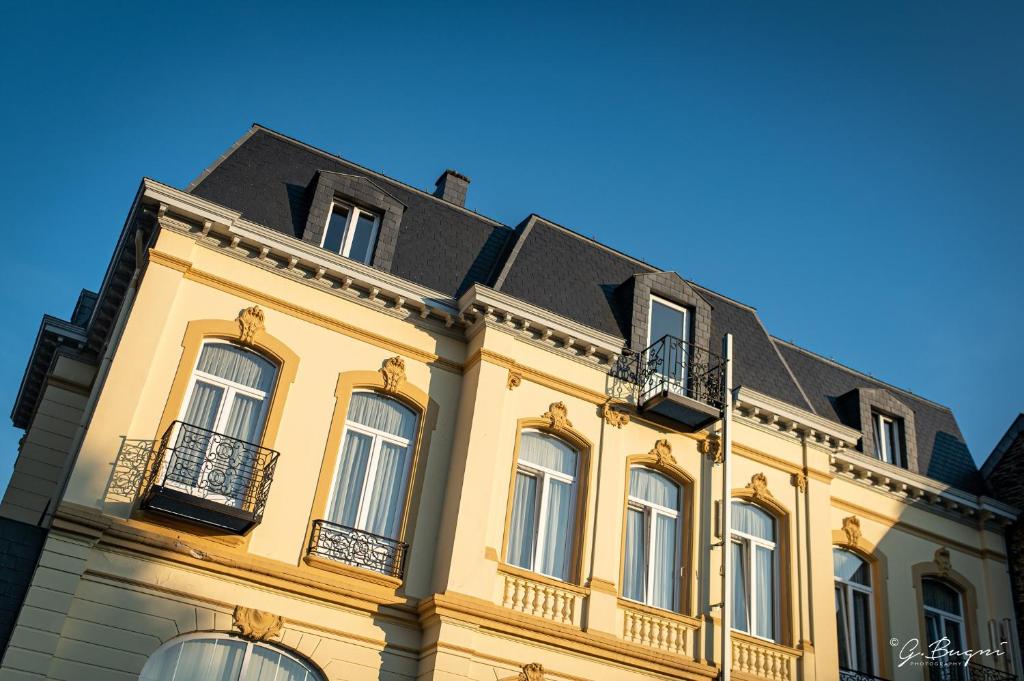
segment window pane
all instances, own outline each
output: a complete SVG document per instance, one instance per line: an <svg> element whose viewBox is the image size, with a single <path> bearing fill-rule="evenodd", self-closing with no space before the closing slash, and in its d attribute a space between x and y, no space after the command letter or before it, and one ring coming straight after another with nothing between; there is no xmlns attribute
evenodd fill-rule
<svg viewBox="0 0 1024 681"><path fill-rule="evenodd" d="M732 562L733 582L732 586L733 610L733 628L740 631L749 632L748 612L749 608L749 595L747 591L747 568L746 559L747 545L739 542L732 542Z"/></svg>
<svg viewBox="0 0 1024 681"><path fill-rule="evenodd" d="M188 424L211 430L215 425L224 391L223 388L197 379L194 384L188 405L183 420Z"/></svg>
<svg viewBox="0 0 1024 681"><path fill-rule="evenodd" d="M417 416L414 412L397 401L372 392L354 392L351 397L347 420L409 440L414 439L417 423Z"/></svg>
<svg viewBox="0 0 1024 681"><path fill-rule="evenodd" d="M246 647L245 642L224 638L213 639L188 639L179 644L165 648L152 656L147 662L140 676L140 681L192 681L199 679L214 681L237 681Z"/></svg>
<svg viewBox="0 0 1024 681"><path fill-rule="evenodd" d="M363 488L365 484L366 473L372 440L369 436L350 430L346 434L340 457L337 477L334 487L334 496L330 507L327 512L327 519L331 522L355 528Z"/></svg>
<svg viewBox="0 0 1024 681"><path fill-rule="evenodd" d="M756 547L754 551L755 563L754 568L757 587L756 591L758 600L757 607L755 633L760 636L767 638L774 638L774 611L775 605L774 582L774 552L762 547Z"/></svg>
<svg viewBox="0 0 1024 681"><path fill-rule="evenodd" d="M224 343L205 343L197 365L197 370L265 392L269 391L272 386L276 371L273 364L256 353Z"/></svg>
<svg viewBox="0 0 1024 681"><path fill-rule="evenodd" d="M514 500L509 532L508 560L510 564L532 570L537 520L536 508L538 479L517 471L514 494Z"/></svg>
<svg viewBox="0 0 1024 681"><path fill-rule="evenodd" d="M405 481L408 467L408 448L386 441L381 443L377 470L370 501L366 530L372 533L392 538L397 538L400 527L404 498Z"/></svg>
<svg viewBox="0 0 1024 681"><path fill-rule="evenodd" d="M530 463L562 473L566 475L575 476L576 471L577 455L576 451L558 438L534 431L526 431L521 434L519 457L521 461Z"/></svg>
<svg viewBox="0 0 1024 681"><path fill-rule="evenodd" d="M874 642L871 633L870 608L870 596L864 592L853 591L853 618L856 635L856 648L855 652L856 665L855 669L864 672L873 672L873 648Z"/></svg>
<svg viewBox="0 0 1024 681"><path fill-rule="evenodd" d="M211 434L207 432L214 429L224 394L223 388L196 379L183 419L187 426L181 426L174 436L173 455L168 464L167 478L171 481L190 486L197 484L209 449Z"/></svg>
<svg viewBox="0 0 1024 681"><path fill-rule="evenodd" d="M844 581L856 583L867 587L871 587L870 576L870 571L867 563L852 552L840 549L834 549L833 552L835 577Z"/></svg>
<svg viewBox="0 0 1024 681"><path fill-rule="evenodd" d="M851 669L851 657L849 648L850 644L847 631L848 615L845 593L841 587L837 585L835 588L835 602L837 629L837 636L839 644L839 666L843 669Z"/></svg>
<svg viewBox="0 0 1024 681"><path fill-rule="evenodd" d="M327 228L323 243L323 248L339 254L341 253L349 212L347 208L340 206L334 206L328 222Z"/></svg>
<svg viewBox="0 0 1024 681"><path fill-rule="evenodd" d="M225 430L227 436L251 443L257 443L260 438L262 427L262 400L246 395L236 394L231 406Z"/></svg>
<svg viewBox="0 0 1024 681"><path fill-rule="evenodd" d="M900 459L899 432L898 424L894 421L887 421L885 425L885 432L887 440L889 456L890 462L897 465L903 465Z"/></svg>
<svg viewBox="0 0 1024 681"><path fill-rule="evenodd" d="M637 498L675 510L679 509L679 487L667 477L653 470L639 466L631 468L630 489L630 495Z"/></svg>
<svg viewBox="0 0 1024 681"><path fill-rule="evenodd" d="M353 259L369 264L371 258L374 245L374 234L376 221L370 214L360 211L354 228L355 230L347 256Z"/></svg>
<svg viewBox="0 0 1024 681"><path fill-rule="evenodd" d="M934 579L923 580L923 600L925 605L949 613L956 615L961 615L960 598L959 593L947 585Z"/></svg>
<svg viewBox="0 0 1024 681"><path fill-rule="evenodd" d="M627 512L627 520L624 575L624 597L644 603L646 590L646 560L647 546L643 511L631 507Z"/></svg>
<svg viewBox="0 0 1024 681"><path fill-rule="evenodd" d="M666 335L685 340L687 340L685 312L656 301L652 301L649 341L652 344Z"/></svg>
<svg viewBox="0 0 1024 681"><path fill-rule="evenodd" d="M245 678L241 681L305 681L319 678L311 673L307 678L307 669L297 661L273 649L257 645L253 649L247 668Z"/></svg>
<svg viewBox="0 0 1024 681"><path fill-rule="evenodd" d="M548 484L548 498L545 502L546 508L546 527L543 551L543 561L540 570L544 574L563 580L568 579L570 560L569 553L573 538L572 485L551 478Z"/></svg>
<svg viewBox="0 0 1024 681"><path fill-rule="evenodd" d="M888 461L888 455L886 449L886 441L884 437L884 421L880 415L874 414L874 440L876 457L884 461Z"/></svg>
<svg viewBox="0 0 1024 681"><path fill-rule="evenodd" d="M655 517L653 563L653 580L650 605L672 610L676 609L676 592L679 581L679 573L676 562L677 534L677 520L659 514Z"/></svg>
<svg viewBox="0 0 1024 681"><path fill-rule="evenodd" d="M949 619L944 619L945 629L945 635L950 641L950 647L954 650L964 650L965 646L963 640L963 631L960 623Z"/></svg>
<svg viewBox="0 0 1024 681"><path fill-rule="evenodd" d="M732 509L732 525L734 530L770 541L775 541L774 519L766 512L754 505L742 502L733 501L731 505Z"/></svg>

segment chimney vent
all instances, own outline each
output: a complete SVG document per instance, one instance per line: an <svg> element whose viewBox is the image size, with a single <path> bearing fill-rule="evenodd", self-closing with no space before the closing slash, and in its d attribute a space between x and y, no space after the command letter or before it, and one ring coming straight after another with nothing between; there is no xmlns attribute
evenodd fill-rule
<svg viewBox="0 0 1024 681"><path fill-rule="evenodd" d="M464 208L470 179L464 175L448 168L436 179L434 195L448 202Z"/></svg>

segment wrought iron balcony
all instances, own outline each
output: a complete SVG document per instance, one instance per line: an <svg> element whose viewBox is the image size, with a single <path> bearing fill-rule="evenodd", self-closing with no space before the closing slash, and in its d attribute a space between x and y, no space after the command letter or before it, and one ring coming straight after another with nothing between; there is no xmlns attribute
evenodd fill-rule
<svg viewBox="0 0 1024 681"><path fill-rule="evenodd" d="M887 679L867 673L849 669L840 668L839 673L839 681L890 681Z"/></svg>
<svg viewBox="0 0 1024 681"><path fill-rule="evenodd" d="M407 544L393 539L322 520L315 520L313 527L309 549L309 554L370 570L401 579L404 575Z"/></svg>
<svg viewBox="0 0 1024 681"><path fill-rule="evenodd" d="M1014 674L972 661L965 664L954 660L948 665L939 666L935 665L928 667L928 681L1017 681L1018 677Z"/></svg>
<svg viewBox="0 0 1024 681"><path fill-rule="evenodd" d="M697 430L720 418L724 402L725 362L723 358L705 349L676 337L666 335L641 352L621 357L613 372L613 377L631 385L634 399L638 409L653 412L683 424L691 430Z"/></svg>
<svg viewBox="0 0 1024 681"><path fill-rule="evenodd" d="M146 509L239 534L245 533L261 521L279 454L276 451L176 420L150 449L142 492L141 506Z"/></svg>

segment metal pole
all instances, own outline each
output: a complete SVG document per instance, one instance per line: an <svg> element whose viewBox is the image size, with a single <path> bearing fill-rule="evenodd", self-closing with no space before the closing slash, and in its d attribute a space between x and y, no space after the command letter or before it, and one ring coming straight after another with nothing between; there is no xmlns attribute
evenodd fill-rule
<svg viewBox="0 0 1024 681"><path fill-rule="evenodd" d="M722 449L723 460L722 479L722 597L721 620L722 631L721 666L720 681L731 681L731 606L732 601L731 574L732 570L731 531L731 501L732 475L731 466L733 383L733 338L731 334L726 334L723 340L723 355L725 363L725 378Z"/></svg>

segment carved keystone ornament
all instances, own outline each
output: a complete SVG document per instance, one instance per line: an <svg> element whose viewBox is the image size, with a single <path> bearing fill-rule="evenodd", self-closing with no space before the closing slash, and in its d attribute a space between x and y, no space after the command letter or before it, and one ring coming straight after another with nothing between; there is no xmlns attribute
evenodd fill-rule
<svg viewBox="0 0 1024 681"><path fill-rule="evenodd" d="M250 345L254 344L256 334L265 329L265 319L264 312L257 306L252 306L241 311L237 317L237 321L239 325L239 332L240 342L246 345Z"/></svg>
<svg viewBox="0 0 1024 681"><path fill-rule="evenodd" d="M704 440L700 441L699 446L701 453L707 456L711 457L713 463L718 464L722 463L724 453L721 441L721 437L716 433L710 433Z"/></svg>
<svg viewBox="0 0 1024 681"><path fill-rule="evenodd" d="M531 663L523 665L522 670L518 677L518 681L545 681L544 669L542 665L538 663Z"/></svg>
<svg viewBox="0 0 1024 681"><path fill-rule="evenodd" d="M255 641L265 641L278 635L283 627L283 620L280 616L261 610L239 606L235 607L233 615L233 628L239 630L240 635L244 638Z"/></svg>
<svg viewBox="0 0 1024 681"><path fill-rule="evenodd" d="M771 499L773 496L770 490L768 489L766 476L762 473L758 473L753 475L750 482L746 487L752 491L753 498L757 499Z"/></svg>
<svg viewBox="0 0 1024 681"><path fill-rule="evenodd" d="M947 547L942 547L937 549L934 555L934 562L941 577L948 577L952 569L950 552Z"/></svg>
<svg viewBox="0 0 1024 681"><path fill-rule="evenodd" d="M389 392L398 392L402 384L406 379L404 360L399 355L386 360L383 364L379 371L382 375L384 383L384 389Z"/></svg>
<svg viewBox="0 0 1024 681"><path fill-rule="evenodd" d="M549 427L555 430L563 430L572 427L572 423L567 416L567 406L562 402L550 403L548 411L544 413L541 417L549 422Z"/></svg>
<svg viewBox="0 0 1024 681"><path fill-rule="evenodd" d="M842 530L846 536L847 544L854 547L858 545L862 536L860 526L860 520L855 516L850 516L843 519L842 524Z"/></svg>
<svg viewBox="0 0 1024 681"><path fill-rule="evenodd" d="M672 449L670 443L665 439L660 439L655 442L654 446L648 454L655 457L659 465L664 465L668 464L675 465L677 464L676 460L672 453Z"/></svg>

